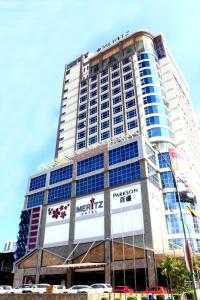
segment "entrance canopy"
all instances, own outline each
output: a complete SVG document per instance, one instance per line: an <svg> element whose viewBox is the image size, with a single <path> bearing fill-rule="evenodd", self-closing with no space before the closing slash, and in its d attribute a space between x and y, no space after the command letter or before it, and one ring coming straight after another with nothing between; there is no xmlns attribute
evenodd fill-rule
<svg viewBox="0 0 200 300"><path fill-rule="evenodd" d="M71 263L73 264L68 264L56 265L48 266L48 268L57 268L68 269L73 268L71 269L80 268L86 268L90 267L90 268L94 267L95 269L95 267L104 266L107 264L105 263L73 263L75 264Z"/></svg>

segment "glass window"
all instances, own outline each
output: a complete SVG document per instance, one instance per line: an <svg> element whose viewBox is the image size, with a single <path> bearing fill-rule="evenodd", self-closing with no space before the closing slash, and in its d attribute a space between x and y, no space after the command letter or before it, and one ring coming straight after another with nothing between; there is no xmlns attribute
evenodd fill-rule
<svg viewBox="0 0 200 300"><path fill-rule="evenodd" d="M163 153L159 153L158 155L159 167L162 168L167 168L171 167L171 162L169 152L165 152Z"/></svg>
<svg viewBox="0 0 200 300"><path fill-rule="evenodd" d="M120 79L119 79L112 81L112 87L116 86L120 84Z"/></svg>
<svg viewBox="0 0 200 300"><path fill-rule="evenodd" d="M121 92L121 91L120 87L118 87L112 90L112 94L113 96Z"/></svg>
<svg viewBox="0 0 200 300"><path fill-rule="evenodd" d="M108 76L101 79L101 84L107 83L108 81L108 77Z"/></svg>
<svg viewBox="0 0 200 300"><path fill-rule="evenodd" d="M151 148L147 143L146 145L146 150L147 158L156 165L157 165L156 156L154 150L152 149Z"/></svg>
<svg viewBox="0 0 200 300"><path fill-rule="evenodd" d="M78 135L78 139L81 139L85 137L85 131L81 131L83 132L79 132Z"/></svg>
<svg viewBox="0 0 200 300"><path fill-rule="evenodd" d="M109 93L104 93L106 94L101 95L101 101L105 101L104 100L109 98Z"/></svg>
<svg viewBox="0 0 200 300"><path fill-rule="evenodd" d="M97 90L94 91L90 93L90 98L91 98L97 95Z"/></svg>
<svg viewBox="0 0 200 300"><path fill-rule="evenodd" d="M103 110L109 107L109 102L104 102L106 103L102 103L101 106L101 110Z"/></svg>
<svg viewBox="0 0 200 300"><path fill-rule="evenodd" d="M128 123L128 130L135 128L138 126L137 121L138 120L134 120Z"/></svg>
<svg viewBox="0 0 200 300"><path fill-rule="evenodd" d="M126 103L126 107L127 109L131 107L135 106L135 100L131 100Z"/></svg>
<svg viewBox="0 0 200 300"><path fill-rule="evenodd" d="M90 118L89 123L90 124L92 124L97 122L97 116Z"/></svg>
<svg viewBox="0 0 200 300"><path fill-rule="evenodd" d="M133 87L133 82L131 81L127 83L125 83L124 88L125 90L130 88Z"/></svg>
<svg viewBox="0 0 200 300"><path fill-rule="evenodd" d="M140 71L140 77L150 75L154 75L158 77L160 77L160 75L158 71L159 70L153 69L144 69Z"/></svg>
<svg viewBox="0 0 200 300"><path fill-rule="evenodd" d="M93 106L97 104L97 99L94 99L90 101L90 106Z"/></svg>
<svg viewBox="0 0 200 300"><path fill-rule="evenodd" d="M128 64L130 61L131 63L131 58L130 57L123 60L123 65Z"/></svg>
<svg viewBox="0 0 200 300"><path fill-rule="evenodd" d="M89 128L89 134L93 134L97 132L97 126L96 126Z"/></svg>
<svg viewBox="0 0 200 300"><path fill-rule="evenodd" d="M60 182L64 180L71 179L72 177L72 173L73 165L68 165L70 166L66 166L56 170L50 172L50 185L55 183Z"/></svg>
<svg viewBox="0 0 200 300"><path fill-rule="evenodd" d="M119 71L116 71L116 72L112 74L112 79L113 79L119 76L120 75Z"/></svg>
<svg viewBox="0 0 200 300"><path fill-rule="evenodd" d="M113 108L113 114L114 114L118 113L122 111L122 105L120 105L118 106Z"/></svg>
<svg viewBox="0 0 200 300"><path fill-rule="evenodd" d="M28 196L27 207L28 208L34 207L36 206L43 205L44 199L44 191L40 192L39 192Z"/></svg>
<svg viewBox="0 0 200 300"><path fill-rule="evenodd" d="M116 64L112 66L112 71L113 71L119 68L119 64Z"/></svg>
<svg viewBox="0 0 200 300"><path fill-rule="evenodd" d="M94 137L89 138L89 145L97 143L97 136L92 136Z"/></svg>
<svg viewBox="0 0 200 300"><path fill-rule="evenodd" d="M97 79L97 75L95 75L91 77L91 82L95 81Z"/></svg>
<svg viewBox="0 0 200 300"><path fill-rule="evenodd" d="M162 96L156 95L151 95L143 97L143 100L144 104L155 103L160 103L166 105L166 101L165 100Z"/></svg>
<svg viewBox="0 0 200 300"><path fill-rule="evenodd" d="M157 186L159 186L159 181L158 174L155 168L153 168L148 162L147 164L148 172L148 176L151 182L152 182Z"/></svg>
<svg viewBox="0 0 200 300"><path fill-rule="evenodd" d="M123 116L121 115L114 118L114 124L117 124L123 121Z"/></svg>
<svg viewBox="0 0 200 300"><path fill-rule="evenodd" d="M91 90L97 87L97 83L96 82L92 84L91 83L90 88Z"/></svg>
<svg viewBox="0 0 200 300"><path fill-rule="evenodd" d="M86 123L85 121L78 124L78 129L81 129L85 127Z"/></svg>
<svg viewBox="0 0 200 300"><path fill-rule="evenodd" d="M102 123L101 124L101 128L102 130L109 127L109 120L106 121Z"/></svg>
<svg viewBox="0 0 200 300"><path fill-rule="evenodd" d="M132 76L133 78L132 73L129 73L124 76L124 81L126 81L132 78Z"/></svg>
<svg viewBox="0 0 200 300"><path fill-rule="evenodd" d="M46 174L44 174L39 176L32 178L31 177L29 191L32 191L40 188L45 187L46 181Z"/></svg>
<svg viewBox="0 0 200 300"><path fill-rule="evenodd" d="M102 113L101 114L101 119L105 119L105 118L109 117L109 111L107 111Z"/></svg>
<svg viewBox="0 0 200 300"><path fill-rule="evenodd" d="M174 188L175 186L174 179L172 173L173 172L168 171L167 172L163 172L160 174L161 176L162 187L163 189L168 188Z"/></svg>
<svg viewBox="0 0 200 300"><path fill-rule="evenodd" d="M125 67L124 66L123 71L124 73L129 71L132 70L131 66L129 65Z"/></svg>
<svg viewBox="0 0 200 300"><path fill-rule="evenodd" d="M87 105L86 104L82 104L81 106L80 104L79 110L81 111L86 109Z"/></svg>
<svg viewBox="0 0 200 300"><path fill-rule="evenodd" d="M79 176L83 174L84 174L100 169L104 167L104 157L103 153L102 153L84 160L78 162L77 165L77 175Z"/></svg>
<svg viewBox="0 0 200 300"><path fill-rule="evenodd" d="M166 128L154 127L156 128L152 128L147 130L148 136L149 138L157 136L164 136L169 138L173 138L173 136L170 130Z"/></svg>
<svg viewBox="0 0 200 300"><path fill-rule="evenodd" d="M79 120L86 118L86 112L79 114Z"/></svg>
<svg viewBox="0 0 200 300"><path fill-rule="evenodd" d="M81 149L85 147L85 141L82 141L77 144L77 149Z"/></svg>
<svg viewBox="0 0 200 300"><path fill-rule="evenodd" d="M143 94L153 93L157 93L162 95L162 91L160 87L152 86L147 86L143 88L142 89L142 94L145 95Z"/></svg>
<svg viewBox="0 0 200 300"><path fill-rule="evenodd" d="M76 181L76 195L79 196L100 190L104 189L104 173L99 173L101 174L98 174L81 179Z"/></svg>
<svg viewBox="0 0 200 300"><path fill-rule="evenodd" d="M85 102L87 99L87 95L80 97L80 103Z"/></svg>
<svg viewBox="0 0 200 300"><path fill-rule="evenodd" d="M84 81L82 82L81 83L81 87L83 87L87 85L87 83L88 82Z"/></svg>
<svg viewBox="0 0 200 300"><path fill-rule="evenodd" d="M102 133L101 134L101 140L103 140L109 138L110 134L109 131L107 131Z"/></svg>
<svg viewBox="0 0 200 300"><path fill-rule="evenodd" d="M159 124L165 125L169 127L170 125L169 120L167 118L159 116L154 116L146 118L146 125L149 126Z"/></svg>
<svg viewBox="0 0 200 300"><path fill-rule="evenodd" d="M97 107L90 109L90 115L92 115L96 113L97 111Z"/></svg>
<svg viewBox="0 0 200 300"><path fill-rule="evenodd" d="M156 68L157 70L157 66L155 62L149 61L145 61L141 62L138 64L139 68L149 67Z"/></svg>
<svg viewBox="0 0 200 300"><path fill-rule="evenodd" d="M80 93L81 95L87 92L87 88L84 88L80 90Z"/></svg>
<svg viewBox="0 0 200 300"><path fill-rule="evenodd" d="M160 83L159 79L158 79L151 77L144 77L146 78L142 78L141 81L141 85L149 84L153 84L160 85Z"/></svg>
<svg viewBox="0 0 200 300"><path fill-rule="evenodd" d="M132 90L130 91L129 91L125 93L125 97L126 99L130 98L134 96L134 91Z"/></svg>
<svg viewBox="0 0 200 300"><path fill-rule="evenodd" d="M114 169L109 171L109 175L110 187L112 187L121 184L127 183L135 180L139 180L140 178L140 164L139 162L135 162L135 163L130 164Z"/></svg>
<svg viewBox="0 0 200 300"><path fill-rule="evenodd" d="M102 71L101 74L102 77L108 74L108 69L106 69Z"/></svg>
<svg viewBox="0 0 200 300"><path fill-rule="evenodd" d="M71 198L71 183L69 183L49 189L48 194L48 203L52 203L69 199Z"/></svg>
<svg viewBox="0 0 200 300"><path fill-rule="evenodd" d="M114 135L117 135L123 132L123 125L119 126L115 128L114 129Z"/></svg>
<svg viewBox="0 0 200 300"><path fill-rule="evenodd" d="M143 53L139 55L138 56L138 60L151 59L155 60L155 56L153 54L147 53Z"/></svg>
<svg viewBox="0 0 200 300"><path fill-rule="evenodd" d="M105 85L101 87L101 92L107 91L108 89L108 85Z"/></svg>
<svg viewBox="0 0 200 300"><path fill-rule="evenodd" d="M114 105L121 102L121 96L121 95L114 98L113 99L113 105Z"/></svg>
<svg viewBox="0 0 200 300"><path fill-rule="evenodd" d="M158 113L160 114L164 114L168 115L168 113L167 109L162 106L158 105L153 105L151 106L145 107L144 110L146 115L151 114Z"/></svg>
<svg viewBox="0 0 200 300"><path fill-rule="evenodd" d="M127 113L127 119L129 119L135 117L137 115L136 110L135 108L134 110L132 110L128 112Z"/></svg>
<svg viewBox="0 0 200 300"><path fill-rule="evenodd" d="M111 165L128 160L139 156L138 143L136 142L132 142L134 143L127 144L123 146L116 148L113 149L109 151L109 165Z"/></svg>

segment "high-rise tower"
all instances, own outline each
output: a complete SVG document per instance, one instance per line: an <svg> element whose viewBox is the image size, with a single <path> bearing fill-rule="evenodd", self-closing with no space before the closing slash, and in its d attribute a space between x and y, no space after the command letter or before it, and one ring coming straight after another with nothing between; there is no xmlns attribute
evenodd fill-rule
<svg viewBox="0 0 200 300"><path fill-rule="evenodd" d="M65 67L63 86L54 163L48 168L30 177L23 210L21 216L20 227L16 253L18 270L25 269L22 277L20 271L16 272L15 279L35 282L56 280L60 284L66 277L69 286L74 273L74 282L80 282L79 266L84 269L84 283L91 283L96 273L97 280L121 284L126 282L131 285L139 281L142 287L148 270L149 275L148 282L149 286L159 280L155 271L155 266L159 267L160 257L183 246L183 229L179 214L178 194L192 249L196 252L200 252L200 230L198 218L189 213L188 207L196 211L199 205L198 192L200 146L199 132L192 106L187 85L167 46L162 34L154 35L144 29L133 33L126 33L98 49L96 53L85 53ZM26 272L24 261L31 261L35 258L31 272ZM187 162L188 171L184 173L180 169L179 160ZM175 183L172 171L177 174L178 184ZM65 267L66 260L71 266ZM176 159L176 166L171 163Z"/></svg>

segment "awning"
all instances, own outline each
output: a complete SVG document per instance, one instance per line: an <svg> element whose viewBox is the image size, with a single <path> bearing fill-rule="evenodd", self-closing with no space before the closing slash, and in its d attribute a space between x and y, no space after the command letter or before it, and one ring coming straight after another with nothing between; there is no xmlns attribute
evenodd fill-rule
<svg viewBox="0 0 200 300"><path fill-rule="evenodd" d="M74 264L68 264L58 265L46 266L49 268L61 268L66 269L73 268L71 269L82 268L93 268L101 266L104 266L108 264L104 263L76 263Z"/></svg>

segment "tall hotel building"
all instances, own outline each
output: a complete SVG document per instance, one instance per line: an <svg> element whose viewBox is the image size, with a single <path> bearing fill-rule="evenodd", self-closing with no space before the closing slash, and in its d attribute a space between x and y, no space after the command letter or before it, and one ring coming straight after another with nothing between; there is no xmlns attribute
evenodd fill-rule
<svg viewBox="0 0 200 300"><path fill-rule="evenodd" d="M198 212L199 199L200 159L200 145L199 130L193 110L188 87L167 46L163 34L155 35L145 30L132 33L126 33L98 49L96 53L86 52L65 67L54 163L41 172L30 177L20 221L16 254L16 265L14 285L24 282L47 282L57 284L64 283L69 286L75 283L90 284L96 282L105 282L113 284L129 284L136 290L157 283L162 283L159 266L161 261L167 254L174 253L178 256L183 256L182 248L183 242L183 229L180 217L178 195L187 229L186 233L194 252L200 252L200 225L197 217L193 217L189 212L188 207ZM183 178L177 177L177 185L172 174L178 172L172 163L172 158L181 158L179 152L184 153L189 170L182 174ZM182 185L181 191L177 194L177 189Z"/></svg>

